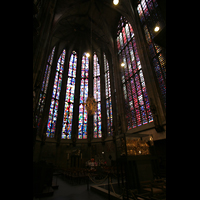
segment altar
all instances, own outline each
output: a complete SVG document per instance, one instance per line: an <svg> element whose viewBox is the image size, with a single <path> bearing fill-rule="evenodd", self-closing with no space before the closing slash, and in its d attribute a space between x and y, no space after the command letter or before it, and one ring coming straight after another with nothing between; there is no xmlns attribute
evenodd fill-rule
<svg viewBox="0 0 200 200"><path fill-rule="evenodd" d="M89 169L96 169L98 167L102 167L107 165L106 161L104 161L106 160L97 156L94 157L96 158L91 158L91 159L85 162L85 167Z"/></svg>

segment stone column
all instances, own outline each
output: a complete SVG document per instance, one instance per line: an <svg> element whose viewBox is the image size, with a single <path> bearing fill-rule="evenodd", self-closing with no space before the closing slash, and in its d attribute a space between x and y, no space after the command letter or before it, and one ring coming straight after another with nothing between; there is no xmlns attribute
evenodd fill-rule
<svg viewBox="0 0 200 200"><path fill-rule="evenodd" d="M107 120L106 107L106 103L105 86L105 82L104 65L104 61L103 52L101 48L100 50L100 56L97 57L99 57L100 71L100 82L101 86L100 84L101 92L101 120L102 136L102 141L104 144L104 141L107 136Z"/></svg>
<svg viewBox="0 0 200 200"><path fill-rule="evenodd" d="M88 98L91 94L93 97L93 47L89 47L91 48L91 51L89 59L89 80L88 85L89 83ZM87 130L87 139L89 143L90 143L93 137L93 115L88 115Z"/></svg>

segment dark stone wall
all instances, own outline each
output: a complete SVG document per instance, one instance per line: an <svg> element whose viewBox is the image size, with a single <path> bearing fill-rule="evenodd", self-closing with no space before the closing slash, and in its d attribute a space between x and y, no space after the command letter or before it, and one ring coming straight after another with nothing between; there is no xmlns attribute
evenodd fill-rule
<svg viewBox="0 0 200 200"><path fill-rule="evenodd" d="M59 167L60 168L65 168L70 167L74 165L74 160L71 158L75 156L79 157L79 164L78 162L78 158L76 159L76 163L77 167L83 167L85 166L85 162L89 160L93 157L93 158L98 159L98 157L103 157L105 160L108 166L111 166L111 162L115 160L116 160L116 155L115 144L111 141L105 142L105 144L100 143L102 142L96 143L92 143L89 147L87 143L81 144L76 144L75 148L72 144L64 144L56 145L56 143L50 143L46 142L45 144L41 144L43 143L39 141L36 141L34 148L33 155L33 161L36 162L43 160L47 162L47 163L51 163L55 166ZM77 155L79 150L80 150L80 152L78 156ZM104 152L103 156L102 152ZM110 160L110 156L112 157Z"/></svg>

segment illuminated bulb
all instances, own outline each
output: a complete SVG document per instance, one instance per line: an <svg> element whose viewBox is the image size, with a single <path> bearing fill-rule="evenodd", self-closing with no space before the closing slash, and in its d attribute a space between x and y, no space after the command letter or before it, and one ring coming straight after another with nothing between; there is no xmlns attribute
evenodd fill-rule
<svg viewBox="0 0 200 200"><path fill-rule="evenodd" d="M119 0L113 0L113 4L116 5L119 3Z"/></svg>
<svg viewBox="0 0 200 200"><path fill-rule="evenodd" d="M85 56L90 57L90 54L88 53L85 54L87 55Z"/></svg>
<svg viewBox="0 0 200 200"><path fill-rule="evenodd" d="M124 67L126 65L123 63L121 63L121 66Z"/></svg>
<svg viewBox="0 0 200 200"><path fill-rule="evenodd" d="M156 26L154 29L155 32L158 32L160 28L158 27L160 26Z"/></svg>

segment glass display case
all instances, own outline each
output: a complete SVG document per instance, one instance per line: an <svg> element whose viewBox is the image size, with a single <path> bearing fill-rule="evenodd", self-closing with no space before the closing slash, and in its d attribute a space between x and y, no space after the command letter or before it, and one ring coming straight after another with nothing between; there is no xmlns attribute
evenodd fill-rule
<svg viewBox="0 0 200 200"><path fill-rule="evenodd" d="M117 149L117 157L119 157L125 155L129 156L146 155L151 155L150 147L153 146L153 137L152 135L140 134L132 134L130 135L123 135L123 137L120 137L116 139Z"/></svg>
<svg viewBox="0 0 200 200"><path fill-rule="evenodd" d="M124 179L127 184L126 183L126 187L130 189L137 189L138 191L142 190L141 182L144 181L153 181L154 177L154 174L158 174L157 168L157 158L155 154L155 150L154 146L153 135L149 134L129 134L125 133L127 134L122 134L118 136L118 139L116 136L117 154L117 163L119 170L120 173L118 175L118 184L124 181ZM123 174L123 170L124 172L124 177ZM125 175L125 180L124 178Z"/></svg>

